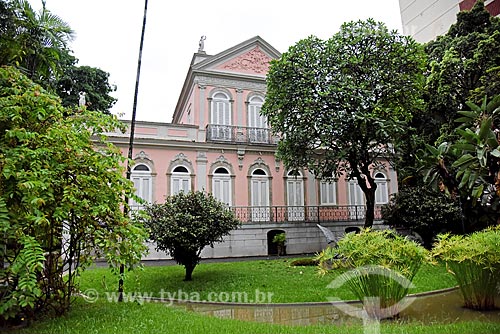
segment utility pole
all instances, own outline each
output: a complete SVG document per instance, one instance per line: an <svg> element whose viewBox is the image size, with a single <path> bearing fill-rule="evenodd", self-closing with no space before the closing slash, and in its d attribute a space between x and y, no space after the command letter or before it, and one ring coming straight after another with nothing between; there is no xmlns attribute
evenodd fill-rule
<svg viewBox="0 0 500 334"><path fill-rule="evenodd" d="M143 20L138 59L136 78L134 97L133 106L132 116L130 128L130 133L128 153L127 167L126 176L127 180L131 180L131 169L130 162L133 158L133 152L134 138L135 128L136 114L138 94L140 75L144 37L146 24L148 0L145 0ZM122 263L120 266L120 277L119 281L118 290L119 296L118 301L121 302L123 301L123 282L124 266ZM126 200L126 205L124 209L124 213L128 215L128 209L129 199L127 195Z"/></svg>

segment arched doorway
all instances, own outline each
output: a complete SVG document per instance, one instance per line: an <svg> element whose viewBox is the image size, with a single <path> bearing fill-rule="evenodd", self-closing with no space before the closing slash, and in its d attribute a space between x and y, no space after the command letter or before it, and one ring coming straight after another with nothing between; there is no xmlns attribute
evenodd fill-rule
<svg viewBox="0 0 500 334"><path fill-rule="evenodd" d="M273 242L274 237L279 234L285 234L285 230L271 230L267 232L267 233L268 255L286 255L286 246L284 246L281 250L281 254L279 249L278 248L278 244Z"/></svg>

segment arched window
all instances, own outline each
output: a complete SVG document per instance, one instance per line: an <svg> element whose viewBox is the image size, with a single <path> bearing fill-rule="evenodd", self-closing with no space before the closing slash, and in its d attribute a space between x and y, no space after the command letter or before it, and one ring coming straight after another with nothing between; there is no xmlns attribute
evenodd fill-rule
<svg viewBox="0 0 500 334"><path fill-rule="evenodd" d="M269 134L267 118L261 114L261 109L264 102L263 98L259 96L254 96L249 99L248 104L248 116L249 138L250 142L267 143L269 140Z"/></svg>
<svg viewBox="0 0 500 334"><path fill-rule="evenodd" d="M270 217L270 211L269 204L270 206L269 185L269 178L265 170L258 168L252 172L251 177L251 195L252 217L252 221L269 221Z"/></svg>
<svg viewBox="0 0 500 334"><path fill-rule="evenodd" d="M191 191L191 179L189 170L183 166L178 166L173 169L171 179L171 195L174 195L182 191L187 192Z"/></svg>
<svg viewBox="0 0 500 334"><path fill-rule="evenodd" d="M384 204L388 203L389 200L388 195L388 184L386 176L383 173L379 172L375 174L375 182L377 186L377 188L375 194L375 203L378 204Z"/></svg>
<svg viewBox="0 0 500 334"><path fill-rule="evenodd" d="M288 221L301 221L305 219L304 200L304 180L301 171L290 171L287 175L286 183L288 214Z"/></svg>
<svg viewBox="0 0 500 334"><path fill-rule="evenodd" d="M134 185L136 195L148 203L152 203L152 175L150 167L145 164L140 163L133 167L131 173L131 179ZM142 204L137 202L132 199L131 204L132 209L142 209Z"/></svg>
<svg viewBox="0 0 500 334"><path fill-rule="evenodd" d="M231 108L230 99L228 95L222 92L217 92L212 96L211 105L211 138L218 140L231 140Z"/></svg>
<svg viewBox="0 0 500 334"><path fill-rule="evenodd" d="M218 167L214 172L212 179L212 192L215 198L226 204L230 207L232 204L232 199L231 192L232 194L231 177L229 171L224 167Z"/></svg>

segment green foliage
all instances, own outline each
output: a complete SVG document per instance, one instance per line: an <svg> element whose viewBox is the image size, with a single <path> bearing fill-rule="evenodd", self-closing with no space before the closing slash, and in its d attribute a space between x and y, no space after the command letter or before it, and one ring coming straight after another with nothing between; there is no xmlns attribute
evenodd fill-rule
<svg viewBox="0 0 500 334"><path fill-rule="evenodd" d="M116 90L116 86L110 85L108 81L109 74L100 69L87 66L70 66L58 81L56 89L57 94L61 97L63 106L70 107L74 107L78 105L80 91L86 92L86 105L88 110L108 112L117 100L108 94Z"/></svg>
<svg viewBox="0 0 500 334"><path fill-rule="evenodd" d="M280 245L284 245L286 241L286 234L284 233L280 233L276 235L273 238L272 242Z"/></svg>
<svg viewBox="0 0 500 334"><path fill-rule="evenodd" d="M419 152L421 172L424 176L424 180L435 187L440 183L443 190L449 195L460 199L463 212L466 217L466 226L469 231L478 230L492 224L496 224L499 207L500 183L499 179L500 165L500 146L496 135L500 129L500 94L489 101L485 97L480 106L470 101L466 103L470 110L459 111L456 123L454 142L443 142L437 148L426 144L426 149Z"/></svg>
<svg viewBox="0 0 500 334"><path fill-rule="evenodd" d="M406 134L407 124L414 110L423 106L420 97L424 79L422 75L425 57L422 47L410 38L388 30L384 24L368 20L343 24L339 32L325 42L313 36L300 41L276 60L272 60L267 79L267 95L261 112L267 116L274 131L282 136L276 153L287 167L295 169L306 167L319 178L330 179L343 175L356 180L366 196L367 212L365 225L370 226L373 222L376 185L370 171L374 166L387 159L393 159L393 144Z"/></svg>
<svg viewBox="0 0 500 334"><path fill-rule="evenodd" d="M394 233L389 230L378 230L364 229L359 233L347 233L338 243L336 248L326 253L339 255L344 259L343 263L348 267L358 267L368 265L379 265L389 269L398 271L411 281L418 270L424 261L427 253L425 249L414 242ZM328 256L324 259L320 257L320 266L325 260L327 261L334 257Z"/></svg>
<svg viewBox="0 0 500 334"><path fill-rule="evenodd" d="M433 240L440 233L447 232L462 233L462 215L460 205L457 201L442 193L431 189L427 186L403 186L398 189L398 193L391 196L390 202L382 207L382 216L384 223L390 226L407 228L419 234L422 238L426 248L431 248Z"/></svg>
<svg viewBox="0 0 500 334"><path fill-rule="evenodd" d="M465 307L476 309L487 310L495 308L495 297L497 290L497 286L500 279L500 226L473 233L467 236L463 236L444 234L439 236L439 239L432 251L432 257L445 261L448 264L459 286L464 299Z"/></svg>
<svg viewBox="0 0 500 334"><path fill-rule="evenodd" d="M74 277L96 257L105 257L114 269L122 264L131 269L140 259L147 247L143 244L147 234L141 226L133 223L123 214L124 198L134 193L133 184L124 178L124 159L119 149L108 143L103 133L112 131L121 126L116 117L83 110L79 111L70 117L63 117L67 112L60 104L60 100L11 67L1 67L0 72L0 199L0 210L0 222L2 237L0 241L0 257L6 266L0 269L0 278L8 283L0 293L1 307L0 317L8 318L22 311L29 316L47 311L64 312L69 305L71 294L75 287Z"/></svg>
<svg viewBox="0 0 500 334"><path fill-rule="evenodd" d="M169 196L163 204L152 204L146 206L146 217L144 217L145 225L150 229L150 237L156 244L157 249L165 252L173 257L177 263L183 265L186 269L185 280L191 280L193 270L200 260L200 254L205 246L213 247L214 243L223 241L223 237L239 227L240 223L236 218L233 212L223 203L214 198L212 194L199 191L192 191L187 193L181 192L173 196Z"/></svg>
<svg viewBox="0 0 500 334"><path fill-rule="evenodd" d="M66 22L56 15L53 14L43 6L42 10L34 11L29 2L24 0L15 0L6 4L6 8L14 18L13 23L15 29L9 30L10 34L5 35L5 39L0 34L0 45L5 43L9 50L2 55L0 65L9 65L16 66L32 80L48 88L56 77L64 71L60 60L70 52L67 48L69 43L73 38L74 33Z"/></svg>
<svg viewBox="0 0 500 334"><path fill-rule="evenodd" d="M471 11L462 11L457 14L457 22L451 26L448 32L426 45L426 50L429 55L427 86L426 86L428 105L427 117L420 122L420 132L431 135L430 142L434 142L439 135L440 128L444 125L444 129L454 128L453 124L456 110L460 110L465 107L465 102L470 100L479 105L485 94L489 98L500 93L500 19L491 16L484 7L484 1L477 1L475 5Z"/></svg>
<svg viewBox="0 0 500 334"><path fill-rule="evenodd" d="M325 274L331 270L331 263L352 269L339 277L356 296L360 300L365 302L367 297L379 297L381 310L375 304L375 310L364 304L371 316L377 318L398 314L396 303L406 296L411 288L407 283L412 281L421 266L425 261L427 254L426 250L414 242L395 234L388 230L378 231L373 231L369 229L364 229L359 234L349 233L338 242L336 249L328 247L315 257L319 262L319 274Z"/></svg>
<svg viewBox="0 0 500 334"><path fill-rule="evenodd" d="M28 1L16 0L7 2L0 2L0 65L8 65L16 67L46 89L57 94L61 97L63 106L75 108L78 104L79 92L84 91L87 95L87 110L100 111L107 113L117 100L108 94L117 89L108 82L109 74L100 69L86 66L76 66L78 61L71 53L67 46L73 37L73 32L67 23L44 7L38 12L33 10Z"/></svg>

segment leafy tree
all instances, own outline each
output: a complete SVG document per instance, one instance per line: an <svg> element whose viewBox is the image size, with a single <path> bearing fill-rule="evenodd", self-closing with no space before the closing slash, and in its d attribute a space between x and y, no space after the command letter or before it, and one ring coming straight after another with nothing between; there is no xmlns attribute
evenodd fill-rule
<svg viewBox="0 0 500 334"><path fill-rule="evenodd" d="M277 154L289 168L306 167L320 178L333 178L344 174L350 179L355 179L366 196L366 227L373 225L376 184L371 171L384 160L393 160L394 145L405 132L413 111L421 107L420 96L423 84L423 69L425 57L422 47L410 38L388 30L383 23L368 20L343 24L339 32L325 42L313 36L298 42L278 59L272 61L267 79L267 94L262 113L268 117L273 130L282 135Z"/></svg>
<svg viewBox="0 0 500 334"><path fill-rule="evenodd" d="M435 238L439 233L448 232L461 233L463 221L460 206L457 201L440 192L431 189L427 186L410 186L406 185L399 188L397 194L393 194L388 204L382 207L382 215L384 223L396 227L402 227L407 228L419 234L422 238L425 247L430 249Z"/></svg>
<svg viewBox="0 0 500 334"><path fill-rule="evenodd" d="M109 94L117 89L108 82L109 74L101 69L87 66L76 66L78 60L72 55L68 45L73 36L73 31L63 20L46 9L44 4L43 9L38 12L33 10L27 1L14 0L8 2L0 0L0 65L11 65L18 68L46 89L57 94L61 97L63 106L74 107L78 105L79 91L85 91L87 99L87 109L109 113L109 110L117 100Z"/></svg>
<svg viewBox="0 0 500 334"><path fill-rule="evenodd" d="M56 90L58 95L62 98L62 104L67 107L78 106L79 92L86 92L86 105L88 110L108 112L117 100L108 94L116 90L116 86L110 85L108 81L109 73L97 68L86 66L70 66L58 81Z"/></svg>
<svg viewBox="0 0 500 334"><path fill-rule="evenodd" d="M421 171L428 183L433 184L437 189L438 183L444 192L459 199L466 218L468 232L478 230L490 225L498 223L498 214L500 207L500 147L498 134L500 130L500 95L489 101L485 97L481 105L468 101L466 103L470 110L458 111L459 116L456 120L458 125L453 134L456 141L450 142L443 142L436 147L427 144L425 149L420 152Z"/></svg>
<svg viewBox="0 0 500 334"><path fill-rule="evenodd" d="M158 249L166 252L172 256L177 263L185 266L185 281L192 281L192 273L195 267L199 263L201 252L205 246L213 247L214 243L223 241L223 237L238 227L240 223L235 217L234 213L221 202L214 198L212 194L199 191L186 193L181 192L166 199L165 203L146 205L146 212L145 225L150 229L150 237L156 244Z"/></svg>
<svg viewBox="0 0 500 334"><path fill-rule="evenodd" d="M0 64L6 64L9 62L14 48L16 32L17 20L16 16L9 3L2 0L0 2Z"/></svg>
<svg viewBox="0 0 500 334"><path fill-rule="evenodd" d="M419 128L422 133L430 137L430 142L434 142L438 138L440 129L444 126L442 130L444 137L455 129L454 122L457 110L463 110L466 101L471 101L479 105L485 94L489 98L500 93L500 18L492 17L484 7L484 1L478 0L471 11L462 11L457 14L457 22L451 26L447 33L426 45L426 51L429 57L426 93L428 105L428 112L420 121Z"/></svg>
<svg viewBox="0 0 500 334"><path fill-rule="evenodd" d="M144 228L132 222L122 209L126 205L124 197L134 194L133 184L124 177L123 157L119 149L108 143L102 133L109 132L122 126L116 117L88 111L83 108L70 117L63 117L67 111L60 105L60 99L50 94L12 67L0 67L0 235L0 282L0 321L24 314L28 318L51 311L61 314L69 307L72 293L75 289L75 276L97 257L105 257L113 269L123 264L128 268L139 262L146 249L144 242L146 235Z"/></svg>
<svg viewBox="0 0 500 334"><path fill-rule="evenodd" d="M15 23L16 24L15 35L7 40L9 44L9 54L3 57L1 65L12 65L17 67L31 79L47 88L52 87L56 77L64 71L60 61L62 57L69 53L68 44L73 38L74 33L70 26L58 16L53 14L45 8L45 1L41 10L35 11L30 5L28 1L22 0L13 0L12 2L8 2L6 7L16 16Z"/></svg>

